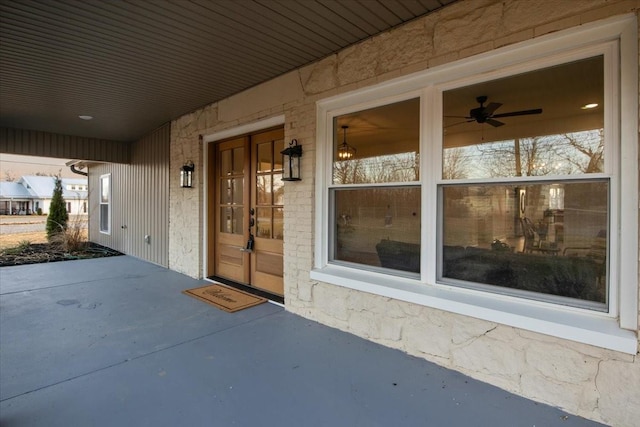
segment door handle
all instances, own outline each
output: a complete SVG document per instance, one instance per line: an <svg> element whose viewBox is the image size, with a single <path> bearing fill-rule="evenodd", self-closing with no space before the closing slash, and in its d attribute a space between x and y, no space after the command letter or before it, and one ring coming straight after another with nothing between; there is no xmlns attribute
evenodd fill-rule
<svg viewBox="0 0 640 427"><path fill-rule="evenodd" d="M253 251L255 241L254 238L253 234L252 235L250 232L249 239L245 248L243 248L239 249L243 252L245 252L252 253Z"/></svg>
<svg viewBox="0 0 640 427"><path fill-rule="evenodd" d="M239 249L243 252L245 252L252 253L253 251L255 241L252 232L252 226L253 228L255 224L255 220L253 217L255 213L255 209L251 207L249 212L251 217L249 220L249 238L247 242L246 247Z"/></svg>

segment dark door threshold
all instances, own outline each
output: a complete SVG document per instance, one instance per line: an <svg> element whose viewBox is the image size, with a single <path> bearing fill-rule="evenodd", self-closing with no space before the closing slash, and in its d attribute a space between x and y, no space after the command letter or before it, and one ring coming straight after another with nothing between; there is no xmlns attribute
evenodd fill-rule
<svg viewBox="0 0 640 427"><path fill-rule="evenodd" d="M262 297L281 304L284 304L284 297L279 295L275 294L262 290L237 282L224 278L217 276L210 276L207 278L216 281L234 288L247 292L254 295Z"/></svg>

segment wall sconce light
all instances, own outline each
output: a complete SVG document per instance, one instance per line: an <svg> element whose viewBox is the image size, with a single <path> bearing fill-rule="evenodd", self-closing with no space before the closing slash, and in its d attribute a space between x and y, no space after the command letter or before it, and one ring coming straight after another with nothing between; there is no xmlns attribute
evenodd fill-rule
<svg viewBox="0 0 640 427"><path fill-rule="evenodd" d="M282 181L301 181L300 172L300 158L302 154L302 147L298 145L298 141L294 138L289 145L289 147L280 152L282 153L283 174Z"/></svg>
<svg viewBox="0 0 640 427"><path fill-rule="evenodd" d="M195 167L192 161L188 161L188 162L184 164L181 168L180 173L180 187L185 188L192 188L193 180L193 174Z"/></svg>
<svg viewBox="0 0 640 427"><path fill-rule="evenodd" d="M337 154L339 160L347 160L352 159L356 152L356 149L348 144L347 145L346 138L346 131L348 128L348 126L344 125L342 126L343 132L343 143L338 146Z"/></svg>

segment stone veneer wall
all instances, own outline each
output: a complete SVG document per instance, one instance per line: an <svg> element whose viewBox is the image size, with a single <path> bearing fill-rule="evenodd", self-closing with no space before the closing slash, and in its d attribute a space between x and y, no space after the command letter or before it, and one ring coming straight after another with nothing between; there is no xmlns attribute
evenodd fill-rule
<svg viewBox="0 0 640 427"><path fill-rule="evenodd" d="M640 1L568 0L463 0L435 13L365 41L315 63L175 120L172 124L171 141L169 267L195 277L203 277L203 145L199 137L278 115L285 115L285 142L295 137L304 146L302 182L285 183L285 284L286 306L290 311L371 340L435 362L532 399L554 405L576 414L617 426L637 425L640 415L640 363L638 357L560 339L310 280L309 275L313 260L316 101L334 95L550 33L616 15L640 12ZM179 168L188 159L196 165L195 189L181 189L178 182Z"/></svg>

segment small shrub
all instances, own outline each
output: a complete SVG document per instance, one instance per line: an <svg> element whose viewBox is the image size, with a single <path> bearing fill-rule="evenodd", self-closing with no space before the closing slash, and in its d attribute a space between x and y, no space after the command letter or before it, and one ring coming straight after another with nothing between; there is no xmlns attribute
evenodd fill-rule
<svg viewBox="0 0 640 427"><path fill-rule="evenodd" d="M21 240L16 246L4 249L2 252L9 255L17 255L21 254L27 250L30 246L31 242L27 240Z"/></svg>
<svg viewBox="0 0 640 427"><path fill-rule="evenodd" d="M68 224L64 231L57 234L50 239L51 243L58 246L66 252L75 252L83 250L87 247L88 243L86 235L86 230L81 220L77 219Z"/></svg>
<svg viewBox="0 0 640 427"><path fill-rule="evenodd" d="M38 213L36 214L40 216L43 215L43 213L42 208L37 208L36 212Z"/></svg>

